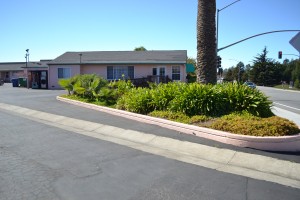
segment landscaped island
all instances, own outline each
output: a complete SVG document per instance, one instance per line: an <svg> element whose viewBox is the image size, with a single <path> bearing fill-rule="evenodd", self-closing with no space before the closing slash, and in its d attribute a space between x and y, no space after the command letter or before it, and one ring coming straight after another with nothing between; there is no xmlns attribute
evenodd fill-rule
<svg viewBox="0 0 300 200"><path fill-rule="evenodd" d="M256 89L252 89L244 85L230 83L214 85L206 85L195 83L172 82L167 84L157 84L149 83L149 87L142 88L136 87L128 80L122 80L109 82L96 75L87 74L75 76L69 79L60 79L59 84L68 91L68 95L63 96L68 98L124 110L128 111L167 119L175 121L224 131L239 134L257 136L283 136L299 134L300 131L297 125L286 119L274 115L271 110L272 104L264 94Z"/></svg>

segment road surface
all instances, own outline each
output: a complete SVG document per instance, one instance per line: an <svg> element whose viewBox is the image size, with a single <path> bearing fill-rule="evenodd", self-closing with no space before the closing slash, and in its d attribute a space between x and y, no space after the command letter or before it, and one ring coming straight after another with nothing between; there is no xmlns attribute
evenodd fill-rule
<svg viewBox="0 0 300 200"><path fill-rule="evenodd" d="M110 200L161 199L183 200L188 199L217 199L246 200L257 199L272 200L280 199L299 200L300 192L300 176L295 169L299 169L300 163L299 154L281 154L234 147L183 134L156 126L140 123L130 120L56 101L55 97L65 91L37 90L0 86L0 200L36 199L53 200L65 199L80 200L106 199ZM162 144L162 148L140 145L129 140L121 140L113 137L93 135L94 130L108 133L113 130L119 130L119 135L125 132L148 135L156 134L155 142ZM175 142L179 146L190 144L196 149L188 154L184 154L171 150L170 144ZM228 153L233 155L225 164L228 170L209 166L211 165L220 166ZM212 155L208 160L198 159L193 154ZM262 164L270 166L252 170L250 166L258 166L264 160L269 161ZM249 163L249 167L237 167L232 160L240 161L241 165ZM197 146L201 147L206 152L196 152ZM275 174L273 170L279 170L280 174ZM243 155L240 159L236 155Z"/></svg>
<svg viewBox="0 0 300 200"><path fill-rule="evenodd" d="M270 87L263 87L259 86L258 89L265 93L266 95L270 97L270 100L272 100L274 104L274 106L284 109L297 114L300 114L300 91L294 91L279 89L274 88Z"/></svg>

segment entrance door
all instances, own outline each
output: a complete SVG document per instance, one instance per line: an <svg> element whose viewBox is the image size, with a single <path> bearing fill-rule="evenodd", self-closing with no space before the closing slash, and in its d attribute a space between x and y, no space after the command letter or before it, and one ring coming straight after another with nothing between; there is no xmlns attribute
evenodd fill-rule
<svg viewBox="0 0 300 200"><path fill-rule="evenodd" d="M163 80L165 77L165 67L156 67L152 69L152 76L154 80L155 83L160 83L162 78Z"/></svg>
<svg viewBox="0 0 300 200"><path fill-rule="evenodd" d="M47 71L41 71L40 79L40 83L41 85L40 84L41 89L47 89Z"/></svg>
<svg viewBox="0 0 300 200"><path fill-rule="evenodd" d="M47 89L48 87L47 71L32 71L31 74L32 75L30 80L31 80L32 89Z"/></svg>

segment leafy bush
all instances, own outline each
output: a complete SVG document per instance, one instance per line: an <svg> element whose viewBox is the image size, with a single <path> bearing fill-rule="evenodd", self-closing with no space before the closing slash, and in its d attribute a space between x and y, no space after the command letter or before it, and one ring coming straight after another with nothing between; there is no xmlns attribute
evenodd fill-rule
<svg viewBox="0 0 300 200"><path fill-rule="evenodd" d="M171 82L173 83L153 85L152 84L150 89L131 90L127 93L134 93L134 95L129 94L118 103L120 108L126 109L126 107L130 107L131 111L135 110L139 110L139 113L146 113L155 110L169 110L173 112L181 112L189 116L199 115L212 116L220 116L238 111L247 111L256 116L267 117L274 115L271 111L271 103L265 95L258 90L254 90L246 86L237 84L204 85L196 83L187 84L185 83ZM148 91L147 102L144 106L138 104L136 109L133 108L134 104L137 100L138 92L143 92ZM130 106L125 106L125 104L130 104ZM143 98L145 94L141 94Z"/></svg>
<svg viewBox="0 0 300 200"><path fill-rule="evenodd" d="M257 136L279 136L292 135L300 133L299 127L292 122L286 119L277 116L273 116L268 118L262 118L258 117L246 112L240 113L235 113L228 115L226 115L214 121L210 126L210 128L229 132L237 134Z"/></svg>
<svg viewBox="0 0 300 200"><path fill-rule="evenodd" d="M186 115L182 113L176 112L178 113L167 111L154 111L150 113L147 115L151 116L165 119L174 121L184 123L190 123L190 117L189 117Z"/></svg>
<svg viewBox="0 0 300 200"><path fill-rule="evenodd" d="M228 83L230 84L225 84L221 86L222 88L222 97L225 102L224 108L226 108L225 113L229 114L229 113L242 111L246 111L256 116L264 117L268 117L273 116L271 109L272 102L268 100L268 97L267 97L260 91L256 89L253 89L245 85L235 84L234 84Z"/></svg>
<svg viewBox="0 0 300 200"><path fill-rule="evenodd" d="M130 80L120 80L116 81L113 81L109 83L108 87L116 91L116 100L126 93L131 90L134 86Z"/></svg>
<svg viewBox="0 0 300 200"><path fill-rule="evenodd" d="M79 75L72 77L68 79L59 79L58 83L59 83L60 86L68 91L68 95L71 95L72 91L73 93L74 86L77 81L79 77Z"/></svg>
<svg viewBox="0 0 300 200"><path fill-rule="evenodd" d="M186 84L181 93L174 98L170 103L169 107L171 111L178 112L182 112L188 115L188 116L201 115L206 115L210 116L215 115L217 114L218 110L216 106L218 101L218 99L213 89L213 85L203 85L196 83L192 83L190 84Z"/></svg>
<svg viewBox="0 0 300 200"><path fill-rule="evenodd" d="M178 122L189 124L197 124L209 121L212 118L202 115L198 115L191 117L188 116L183 113L179 112L163 111L154 111L148 114L150 116L166 119Z"/></svg>
<svg viewBox="0 0 300 200"><path fill-rule="evenodd" d="M193 124L197 124L209 121L213 118L203 115L194 115L196 116L192 116L190 119L190 123Z"/></svg>
<svg viewBox="0 0 300 200"><path fill-rule="evenodd" d="M168 107L170 102L184 90L185 84L178 82L174 82L176 83L172 83L162 84L163 83L157 84L150 84L150 85L151 91L150 89L151 97L151 102L155 110L167 110Z"/></svg>
<svg viewBox="0 0 300 200"><path fill-rule="evenodd" d="M78 95L91 100L97 99L100 96L97 96L97 95L102 87L105 87L108 83L105 79L95 74L84 74L79 76L73 88L75 96L76 95Z"/></svg>
<svg viewBox="0 0 300 200"><path fill-rule="evenodd" d="M146 114L154 110L153 104L151 102L151 96L150 89L148 88L132 88L129 92L125 93L117 102L117 106L115 106L119 109L125 109L125 110L133 112L142 114Z"/></svg>

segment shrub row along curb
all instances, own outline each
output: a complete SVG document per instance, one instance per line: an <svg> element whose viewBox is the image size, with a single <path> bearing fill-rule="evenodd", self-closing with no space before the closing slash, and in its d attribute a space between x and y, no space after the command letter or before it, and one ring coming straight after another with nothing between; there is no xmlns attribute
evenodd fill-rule
<svg viewBox="0 0 300 200"><path fill-rule="evenodd" d="M300 134L291 136L273 137L260 137L241 135L233 134L221 131L190 125L158 118L143 115L129 112L96 105L82 102L61 97L57 96L57 100L76 105L91 109L100 111L134 120L145 123L156 125L183 133L188 134L194 135L200 137L236 146L242 147L246 147L263 150L274 151L282 151L291 152L300 151Z"/></svg>

